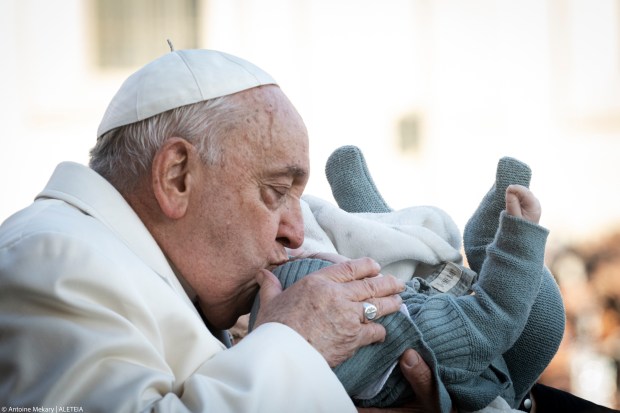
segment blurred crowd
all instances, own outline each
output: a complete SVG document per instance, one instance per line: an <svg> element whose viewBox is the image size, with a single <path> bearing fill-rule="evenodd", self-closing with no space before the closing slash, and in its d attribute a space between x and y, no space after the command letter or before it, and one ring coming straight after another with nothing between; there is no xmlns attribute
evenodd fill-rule
<svg viewBox="0 0 620 413"><path fill-rule="evenodd" d="M569 391L588 399L613 408L620 408L620 229L592 240L587 239L565 246L552 248L547 252L548 265L557 280L563 295L567 318L565 337L556 356L541 378L543 383Z"/></svg>

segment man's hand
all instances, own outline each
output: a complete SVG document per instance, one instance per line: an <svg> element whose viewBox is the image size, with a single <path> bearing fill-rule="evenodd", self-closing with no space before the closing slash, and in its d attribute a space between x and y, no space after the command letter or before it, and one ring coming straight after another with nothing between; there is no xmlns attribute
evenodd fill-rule
<svg viewBox="0 0 620 413"><path fill-rule="evenodd" d="M436 384L430 369L415 350L409 348L403 354L400 360L400 367L405 377L409 382L415 395L415 401L401 407L387 408L358 408L359 413L441 413ZM450 412L456 413L454 406Z"/></svg>
<svg viewBox="0 0 620 413"><path fill-rule="evenodd" d="M335 367L354 354L356 350L365 345L384 340L386 333L385 328L379 323L367 322L363 315L363 302L372 303L378 308L377 318L399 310L402 300L398 294L404 290L404 283L392 276L377 276L381 267L368 257L339 263L322 269L303 278L284 291L276 277L270 271L262 270L257 276L261 306L254 326L269 322L280 322L294 329L322 354L331 367Z"/></svg>

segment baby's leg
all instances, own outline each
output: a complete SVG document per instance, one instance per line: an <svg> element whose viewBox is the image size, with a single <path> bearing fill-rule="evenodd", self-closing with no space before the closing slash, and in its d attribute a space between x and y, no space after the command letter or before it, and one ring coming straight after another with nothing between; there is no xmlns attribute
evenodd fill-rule
<svg viewBox="0 0 620 413"><path fill-rule="evenodd" d="M510 350L504 353L504 359L508 367L513 382L515 393L515 405L519 404L556 353L563 336L565 325L565 312L561 295L557 284L552 274L545 268L539 292L533 305L525 327L521 335Z"/></svg>
<svg viewBox="0 0 620 413"><path fill-rule="evenodd" d="M561 295L552 274L545 268L539 291L522 334L515 343L504 355L514 386L516 397L514 403L518 404L546 367L555 354L563 336L565 320L565 313ZM509 184L518 184L529 187L531 172L527 165L511 158L503 158L498 162L496 181L466 226L464 233L464 247L470 268L478 273L486 256L486 247L493 239L498 226L500 213L505 207L505 190Z"/></svg>
<svg viewBox="0 0 620 413"><path fill-rule="evenodd" d="M498 163L495 183L491 189L485 196L477 209L465 226L463 238L465 251L469 266L474 272L479 273L483 262L486 256L486 248L493 240L499 225L500 214L505 208L505 192L507 187L512 184L518 184L529 187L531 176L531 170L527 165L515 159L508 157L503 157Z"/></svg>
<svg viewBox="0 0 620 413"><path fill-rule="evenodd" d="M369 212L376 213L382 213L391 212L392 210L382 197L375 185L369 172L363 155L359 148L352 146L343 146L334 151L327 161L325 172L334 197L339 207L345 211L351 213Z"/></svg>

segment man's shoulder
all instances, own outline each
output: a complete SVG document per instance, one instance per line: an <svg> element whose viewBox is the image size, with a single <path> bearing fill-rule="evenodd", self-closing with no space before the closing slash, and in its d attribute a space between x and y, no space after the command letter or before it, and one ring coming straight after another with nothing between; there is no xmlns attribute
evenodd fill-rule
<svg viewBox="0 0 620 413"><path fill-rule="evenodd" d="M170 288L161 282L161 277L115 233L101 221L62 201L51 199L37 201L29 207L8 219L0 228L0 288L26 290L50 297L56 294L72 294L83 297L90 296L95 301L104 296L121 296L129 300L137 296L163 290L162 294L167 294Z"/></svg>
<svg viewBox="0 0 620 413"><path fill-rule="evenodd" d="M5 248L10 245L14 245L25 239L31 238L55 236L59 239L73 237L85 240L101 234L101 223L74 207L62 201L53 199L39 199L29 206L14 214L0 225L0 249Z"/></svg>
<svg viewBox="0 0 620 413"><path fill-rule="evenodd" d="M10 217L0 227L0 265L1 281L6 282L15 277L40 277L44 276L56 279L79 274L83 277L95 277L104 272L110 272L119 262L126 266L129 260L137 262L134 266L143 265L117 236L100 221L67 203L53 199L39 199L29 206Z"/></svg>

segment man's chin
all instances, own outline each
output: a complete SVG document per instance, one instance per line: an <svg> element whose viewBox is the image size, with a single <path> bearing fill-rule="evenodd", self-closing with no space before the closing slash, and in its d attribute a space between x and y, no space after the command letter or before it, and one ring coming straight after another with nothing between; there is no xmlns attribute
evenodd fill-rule
<svg viewBox="0 0 620 413"><path fill-rule="evenodd" d="M212 318L207 318L207 327L211 330L226 330L233 326L237 320L233 321L229 320L231 319L219 319L211 317Z"/></svg>
<svg viewBox="0 0 620 413"><path fill-rule="evenodd" d="M251 311L252 303L248 303L247 305L242 308L237 309L237 310L234 314L217 316L208 318L209 324L214 328L218 330L226 330L232 328L237 322L240 317L246 315Z"/></svg>
<svg viewBox="0 0 620 413"><path fill-rule="evenodd" d="M240 290L244 293L239 293L233 299L209 305L201 303L202 310L211 327L220 330L224 330L233 327L241 316L248 314L251 310L259 290L258 284L253 284L247 288Z"/></svg>

